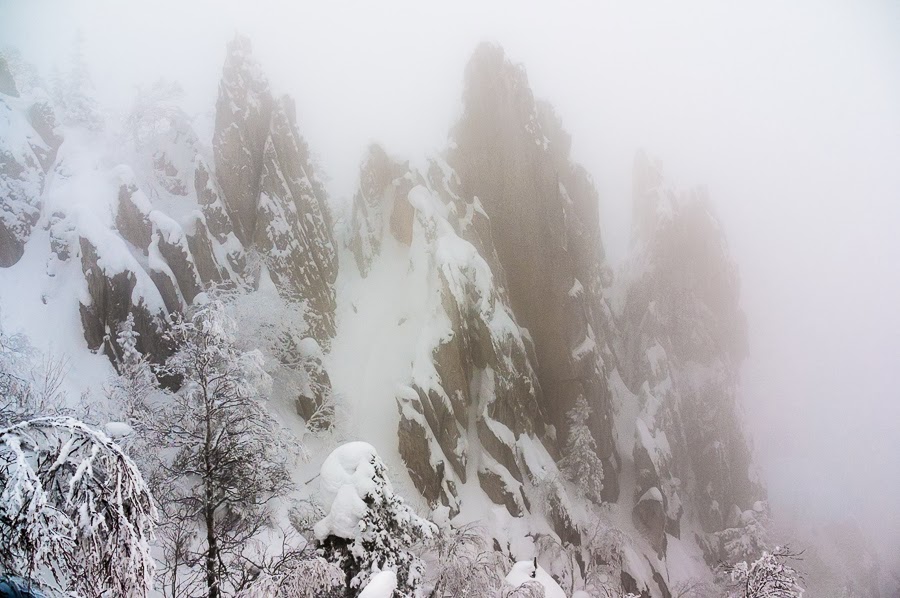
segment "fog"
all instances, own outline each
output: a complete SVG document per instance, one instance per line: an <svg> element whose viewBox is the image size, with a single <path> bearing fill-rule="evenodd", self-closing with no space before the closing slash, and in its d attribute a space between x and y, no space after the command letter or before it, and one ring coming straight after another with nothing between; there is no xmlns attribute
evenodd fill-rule
<svg viewBox="0 0 900 598"><path fill-rule="evenodd" d="M295 97L300 127L329 177L332 195L346 199L353 191L364 146L377 139L396 156L415 159L445 146L447 131L460 112L463 65L479 40L495 41L527 69L535 94L553 103L573 137L573 155L593 174L601 196L601 223L610 260L618 265L627 252L630 217L631 160L640 147L661 158L669 176L681 185L707 184L741 271L744 307L749 321L751 355L744 369L742 401L776 517L824 520L856 517L887 551L897 544L900 527L900 312L900 6L891 2L706 3L480 2L285 3L155 2L16 3L0 1L0 42L16 47L47 76L55 63L64 66L77 30L82 32L93 79L103 103L127 111L136 89L162 76L181 82L190 112L212 112L226 42L237 31L247 34L276 88Z"/></svg>

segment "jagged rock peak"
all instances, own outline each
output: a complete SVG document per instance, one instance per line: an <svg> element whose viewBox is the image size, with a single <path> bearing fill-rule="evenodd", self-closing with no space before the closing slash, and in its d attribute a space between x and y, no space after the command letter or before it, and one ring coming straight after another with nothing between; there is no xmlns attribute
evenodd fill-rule
<svg viewBox="0 0 900 598"><path fill-rule="evenodd" d="M499 47L481 43L466 68L463 98L465 112L453 131L448 161L461 178L461 195L478 198L490 220L494 243L507 284L511 305L518 321L528 329L536 349L535 366L543 393L543 406L564 439L568 428L566 415L580 395L586 397L592 412L589 426L609 473L605 486L607 500L617 494L607 373L615 360L608 345L613 325L603 292L609 278L599 233L598 194L585 170L572 162L569 156L570 139L552 108L536 102L523 67L513 64Z"/></svg>
<svg viewBox="0 0 900 598"><path fill-rule="evenodd" d="M228 46L216 110L216 122L213 140L216 179L235 235L244 249L257 252L279 290L287 297L308 302L317 339L326 344L334 333L335 283L337 268L332 219L324 186L317 176L309 148L298 130L295 103L287 95L275 99L259 66L252 56L250 41L238 35ZM258 278L258 272L247 272L251 279Z"/></svg>
<svg viewBox="0 0 900 598"><path fill-rule="evenodd" d="M331 218L323 188L316 175L310 159L308 147L296 128L294 102L287 97L281 97L272 112L269 134L264 147L259 196L256 209L253 243L264 258L274 282L286 296L307 301L316 321L317 338L326 343L334 333L335 292L333 286L338 273Z"/></svg>
<svg viewBox="0 0 900 598"><path fill-rule="evenodd" d="M251 53L252 48L249 39L237 35L228 45L218 95L213 143L216 171L223 192L225 205L234 225L235 233L239 240L246 245L251 241L255 227L256 209L265 145L268 133L273 101L268 82Z"/></svg>
<svg viewBox="0 0 900 598"><path fill-rule="evenodd" d="M19 95L14 79L4 56L0 54L0 94L3 94L14 97L18 97Z"/></svg>
<svg viewBox="0 0 900 598"><path fill-rule="evenodd" d="M635 157L633 181L635 219L632 255L623 272L624 300L618 318L622 339L620 353L621 372L640 407L634 435L633 461L637 470L635 520L650 539L665 539L663 532L677 536L681 527L682 503L688 501L702 528L709 533L707 555L710 560L723 559L724 536L738 532L725 530L738 525L730 513L747 511L764 498L765 492L752 474L752 458L742 427L736 399L741 361L746 354L746 324L739 302L739 278L722 230L703 188L679 190L666 183L660 162L641 152ZM641 500L646 496L658 497L658 505ZM666 545L659 540L656 548L664 550ZM704 376L688 374L703 370Z"/></svg>

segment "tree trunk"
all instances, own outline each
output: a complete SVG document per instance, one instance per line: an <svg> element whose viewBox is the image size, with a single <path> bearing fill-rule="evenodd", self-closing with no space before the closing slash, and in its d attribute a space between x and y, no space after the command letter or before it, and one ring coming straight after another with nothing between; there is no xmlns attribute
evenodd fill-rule
<svg viewBox="0 0 900 598"><path fill-rule="evenodd" d="M211 398L208 393L207 382L204 375L201 381L206 411L205 416L205 433L203 454L205 471L204 490L204 512L207 538L206 571L208 598L219 598L220 594L219 581L217 571L217 566L219 558L217 540L214 527L215 507L212 480L211 444L212 438L211 414L212 409Z"/></svg>
<svg viewBox="0 0 900 598"><path fill-rule="evenodd" d="M218 548L214 528L214 513L211 502L212 500L207 486L207 503L205 507L205 521L206 527L208 548L206 558L206 573L208 592L208 598L219 598L220 592L217 575Z"/></svg>

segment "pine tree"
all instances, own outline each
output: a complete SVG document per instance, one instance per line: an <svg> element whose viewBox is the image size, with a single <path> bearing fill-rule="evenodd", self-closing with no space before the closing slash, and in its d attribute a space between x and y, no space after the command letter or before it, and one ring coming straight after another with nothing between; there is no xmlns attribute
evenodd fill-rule
<svg viewBox="0 0 900 598"><path fill-rule="evenodd" d="M583 396L579 396L568 415L570 426L566 447L565 457L560 461L560 469L565 477L577 485L587 498L599 504L601 500L602 483L604 475L602 463L597 454L596 443L587 425L590 415L590 409L587 401Z"/></svg>
<svg viewBox="0 0 900 598"><path fill-rule="evenodd" d="M356 442L337 448L322 466L322 477L327 478L331 467L337 464L354 473L347 478L354 481L335 488L336 498L328 515L315 526L321 556L344 570L347 596L358 596L373 575L380 571L391 570L397 574L397 595L411 598L424 577L424 564L410 549L415 541L431 537L434 531L433 525L417 516L393 490L388 479L385 465L371 446ZM358 519L357 525L347 525L348 518ZM365 511L360 515L358 509Z"/></svg>
<svg viewBox="0 0 900 598"><path fill-rule="evenodd" d="M94 88L84 55L84 36L79 32L74 40L70 60L70 69L62 83L62 88L57 95L59 106L68 124L84 126L92 130L100 130L103 125L103 118L94 95Z"/></svg>
<svg viewBox="0 0 900 598"><path fill-rule="evenodd" d="M166 562L167 582L172 588L201 586L209 598L235 592L248 585L253 576L245 558L253 540L270 524L270 502L287 492L290 484L286 461L294 448L256 393L265 380L258 352L240 352L234 345L234 321L227 317L220 302L213 302L194 309L189 318L177 316L167 336L177 349L160 371L182 380L182 388L150 418L155 428L155 443L175 456L162 467L158 484L168 490L160 500L168 521L170 544L165 550L174 562ZM183 531L197 525L201 529L200 539ZM202 571L195 568L201 562Z"/></svg>
<svg viewBox="0 0 900 598"><path fill-rule="evenodd" d="M148 421L151 397L159 388L149 360L138 349L138 342L140 335L134 328L135 324L133 314L129 313L126 319L120 323L116 338L118 350L115 360L118 375L112 381L109 394L112 403L121 407L127 422L140 432L140 426Z"/></svg>

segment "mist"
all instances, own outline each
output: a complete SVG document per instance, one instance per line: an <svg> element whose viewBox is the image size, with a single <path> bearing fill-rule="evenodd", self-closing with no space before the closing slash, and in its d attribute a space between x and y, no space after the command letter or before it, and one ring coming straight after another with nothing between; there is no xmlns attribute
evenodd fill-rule
<svg viewBox="0 0 900 598"><path fill-rule="evenodd" d="M338 202L350 202L366 147L377 140L397 159L415 161L446 146L448 129L460 117L463 69L476 44L485 40L500 44L512 60L523 65L536 96L552 103L573 139L572 155L589 170L600 193L600 220L607 256L615 267L623 263L630 245L632 161L640 148L661 159L666 175L682 186L706 185L741 273L741 303L748 319L750 355L742 370L741 403L775 518L800 527L850 519L858 522L897 571L900 546L900 308L900 5L890 2L759 2L738 6L712 2L665 3L517 2L339 2L301 3L253 2L57 3L0 1L0 43L16 48L46 76L56 64L63 67L78 32L101 104L126 114L138 89L162 77L181 83L188 111L210 126L226 43L238 32L248 36L277 93L289 93L296 101L299 127L324 170L331 195Z"/></svg>

